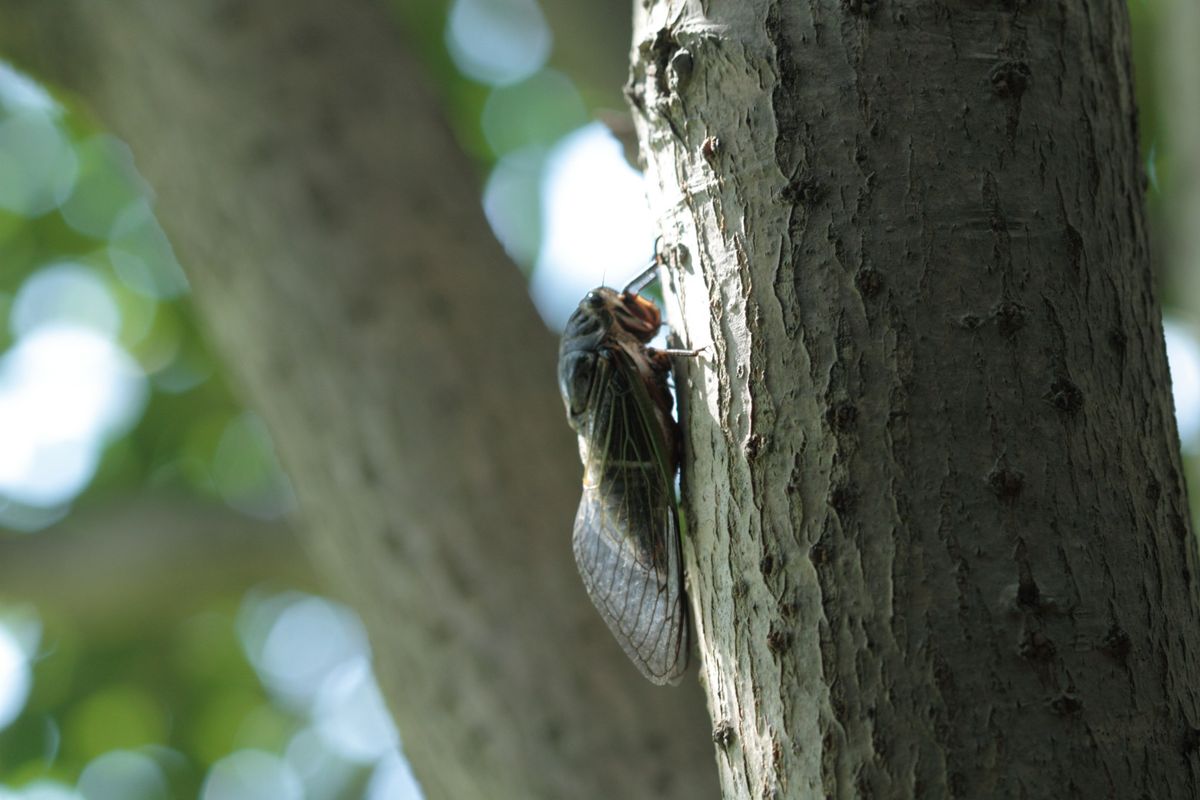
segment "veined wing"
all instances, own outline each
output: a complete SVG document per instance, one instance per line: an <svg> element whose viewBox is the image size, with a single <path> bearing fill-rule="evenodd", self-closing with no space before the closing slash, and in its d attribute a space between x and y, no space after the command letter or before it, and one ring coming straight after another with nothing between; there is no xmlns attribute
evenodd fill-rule
<svg viewBox="0 0 1200 800"><path fill-rule="evenodd" d="M599 360L584 430L578 432L586 446L583 494L575 521L573 543L577 564L589 595L623 648L645 676L657 684L676 682L687 664L687 624L670 452L673 446L656 415L653 402L630 356L617 348L606 352Z"/></svg>

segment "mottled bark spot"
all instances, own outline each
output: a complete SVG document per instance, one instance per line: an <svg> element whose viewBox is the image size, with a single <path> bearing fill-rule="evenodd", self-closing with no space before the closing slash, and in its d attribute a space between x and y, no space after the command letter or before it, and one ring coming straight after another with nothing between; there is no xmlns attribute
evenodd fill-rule
<svg viewBox="0 0 1200 800"><path fill-rule="evenodd" d="M1082 702L1074 693L1068 692L1064 692L1050 701L1050 708L1053 713L1060 716L1073 716L1079 713L1082 709Z"/></svg>
<svg viewBox="0 0 1200 800"><path fill-rule="evenodd" d="M1056 647L1052 641L1039 632L1028 632L1018 645L1018 652L1021 657L1028 660L1041 663L1049 663L1056 657Z"/></svg>
<svg viewBox="0 0 1200 800"><path fill-rule="evenodd" d="M1161 496L1161 485L1156 479L1151 478L1147 484L1145 490L1145 498L1152 503L1157 503Z"/></svg>
<svg viewBox="0 0 1200 800"><path fill-rule="evenodd" d="M760 560L759 569L764 578L768 578L773 574L775 567L775 559L771 554L767 554Z"/></svg>
<svg viewBox="0 0 1200 800"><path fill-rule="evenodd" d="M1024 61L1004 61L994 67L990 76L991 85L994 93L999 97L1016 99L1020 97L1026 90L1031 79L1031 70Z"/></svg>
<svg viewBox="0 0 1200 800"><path fill-rule="evenodd" d="M1072 271L1077 275L1080 273L1082 265L1083 249L1083 239L1079 231L1068 223L1065 229L1065 235L1068 259Z"/></svg>
<svg viewBox="0 0 1200 800"><path fill-rule="evenodd" d="M1023 476L1020 472L997 466L987 475L987 483L992 492L1001 500L1007 503L1014 503L1019 496L1023 488Z"/></svg>
<svg viewBox="0 0 1200 800"><path fill-rule="evenodd" d="M806 208L810 208L817 204L825 195L825 189L814 177L806 176L790 181L782 191L782 198L785 202L802 206Z"/></svg>
<svg viewBox="0 0 1200 800"><path fill-rule="evenodd" d="M1197 751L1200 747L1200 729L1188 725L1185 730L1181 742L1181 749L1184 755L1188 755Z"/></svg>
<svg viewBox="0 0 1200 800"><path fill-rule="evenodd" d="M1003 338L1011 338L1025 325L1027 318L1027 311L1018 304L1006 301L997 306L994 315L998 331Z"/></svg>
<svg viewBox="0 0 1200 800"><path fill-rule="evenodd" d="M856 286L863 297L868 299L873 297L878 294L882 287L883 281L881 274L877 269L867 267L859 270L855 277Z"/></svg>
<svg viewBox="0 0 1200 800"><path fill-rule="evenodd" d="M1044 398L1059 410L1071 416L1076 415L1083 405L1083 396L1081 391L1075 384L1065 377L1059 377L1053 381Z"/></svg>
<svg viewBox="0 0 1200 800"><path fill-rule="evenodd" d="M778 655L787 650L790 646L792 642L792 637L791 632L774 627L772 627L767 636L767 644L768 648L773 654Z"/></svg>
<svg viewBox="0 0 1200 800"><path fill-rule="evenodd" d="M848 401L843 401L829 408L826 413L827 421L833 431L839 433L849 432L855 429L857 418L857 410L855 405Z"/></svg>
<svg viewBox="0 0 1200 800"><path fill-rule="evenodd" d="M1112 658L1124 664L1129 656L1132 647L1130 637L1122 628L1114 624L1105 635L1100 645L1100 651Z"/></svg>
<svg viewBox="0 0 1200 800"><path fill-rule="evenodd" d="M846 10L853 15L867 17L873 14L877 7L879 0L843 0L843 5Z"/></svg>
<svg viewBox="0 0 1200 800"><path fill-rule="evenodd" d="M845 484L843 485L835 486L830 493L829 500L830 505L839 516L839 517L849 515L853 510L856 504L857 496L855 487L851 484Z"/></svg>

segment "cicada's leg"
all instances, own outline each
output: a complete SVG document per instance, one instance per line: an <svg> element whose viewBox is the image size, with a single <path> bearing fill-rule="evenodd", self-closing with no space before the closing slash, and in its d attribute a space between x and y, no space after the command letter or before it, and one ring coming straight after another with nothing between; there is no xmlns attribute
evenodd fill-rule
<svg viewBox="0 0 1200 800"><path fill-rule="evenodd" d="M647 268L645 271L637 276L624 287L623 293L627 295L637 295L658 278L658 269L660 265L660 261L656 258Z"/></svg>
<svg viewBox="0 0 1200 800"><path fill-rule="evenodd" d="M648 353L652 359L656 359L660 356L667 357L675 356L684 357L697 357L706 352L711 347L707 345L702 347L694 349L677 349L669 348L665 349L647 348Z"/></svg>

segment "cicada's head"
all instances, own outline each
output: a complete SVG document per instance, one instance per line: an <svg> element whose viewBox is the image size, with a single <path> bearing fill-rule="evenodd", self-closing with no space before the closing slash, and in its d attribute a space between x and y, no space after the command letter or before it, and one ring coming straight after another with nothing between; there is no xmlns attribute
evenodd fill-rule
<svg viewBox="0 0 1200 800"><path fill-rule="evenodd" d="M658 331L661 326L661 313L653 301L633 292L619 292L607 287L597 287L585 296L567 323L563 338L577 338L602 340L612 333L624 333L643 343L648 342Z"/></svg>

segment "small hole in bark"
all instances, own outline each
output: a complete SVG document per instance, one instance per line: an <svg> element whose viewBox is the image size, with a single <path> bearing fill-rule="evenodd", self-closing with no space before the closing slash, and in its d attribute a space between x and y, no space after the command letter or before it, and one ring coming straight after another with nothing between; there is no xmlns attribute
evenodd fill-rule
<svg viewBox="0 0 1200 800"><path fill-rule="evenodd" d="M723 750L727 749L732 745L736 738L736 732L734 727L729 721L721 721L714 729L712 733L712 739L715 744Z"/></svg>
<svg viewBox="0 0 1200 800"><path fill-rule="evenodd" d="M685 91L691 80L694 66L692 55L686 49L680 49L673 54L670 61L670 77L669 81L671 90L677 95Z"/></svg>
<svg viewBox="0 0 1200 800"><path fill-rule="evenodd" d="M774 571L775 565L775 561L773 555L767 554L760 561L760 572L764 577L769 578Z"/></svg>
<svg viewBox="0 0 1200 800"><path fill-rule="evenodd" d="M701 153L705 160L710 166L714 164L722 153L723 148L721 140L715 136L708 136L701 145Z"/></svg>
<svg viewBox="0 0 1200 800"><path fill-rule="evenodd" d="M663 27L656 34L650 48L651 66L653 70L655 86L659 95L664 97L669 94L668 75L668 66L679 49L679 45L669 27Z"/></svg>
<svg viewBox="0 0 1200 800"><path fill-rule="evenodd" d="M753 463L761 454L765 446L765 438L760 434L755 433L750 435L743 449L748 461Z"/></svg>

